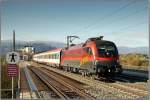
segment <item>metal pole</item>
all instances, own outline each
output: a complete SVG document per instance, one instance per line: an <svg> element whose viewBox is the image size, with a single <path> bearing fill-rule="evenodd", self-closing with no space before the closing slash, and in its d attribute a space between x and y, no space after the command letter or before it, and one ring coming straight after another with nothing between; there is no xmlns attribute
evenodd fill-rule
<svg viewBox="0 0 150 100"><path fill-rule="evenodd" d="M13 30L13 51L15 51L15 30Z"/></svg>
<svg viewBox="0 0 150 100"><path fill-rule="evenodd" d="M18 79L18 93L20 89L20 66L18 69L19 74Z"/></svg>
<svg viewBox="0 0 150 100"><path fill-rule="evenodd" d="M67 36L67 49L69 46L69 36Z"/></svg>
<svg viewBox="0 0 150 100"><path fill-rule="evenodd" d="M12 79L12 100L13 98L13 93L14 95L13 90L13 76Z"/></svg>
<svg viewBox="0 0 150 100"><path fill-rule="evenodd" d="M15 51L15 30L13 30L13 51ZM13 94L14 90L13 92L13 85L14 87L13 82L13 76L12 79L12 100L13 98L14 92Z"/></svg>

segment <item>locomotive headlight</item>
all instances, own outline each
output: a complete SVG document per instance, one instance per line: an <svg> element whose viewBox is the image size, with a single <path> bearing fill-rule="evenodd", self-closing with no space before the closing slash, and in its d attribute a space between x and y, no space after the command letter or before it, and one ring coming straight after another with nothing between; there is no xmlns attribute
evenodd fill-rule
<svg viewBox="0 0 150 100"><path fill-rule="evenodd" d="M111 72L110 68L109 70L108 68L108 72Z"/></svg>

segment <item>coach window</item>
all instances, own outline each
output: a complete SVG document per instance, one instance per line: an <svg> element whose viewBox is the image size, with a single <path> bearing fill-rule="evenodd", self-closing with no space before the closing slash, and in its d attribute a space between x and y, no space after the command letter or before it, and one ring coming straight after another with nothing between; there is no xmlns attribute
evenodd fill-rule
<svg viewBox="0 0 150 100"><path fill-rule="evenodd" d="M55 54L55 59L57 59L57 54Z"/></svg>
<svg viewBox="0 0 150 100"><path fill-rule="evenodd" d="M55 59L57 59L57 52L55 55Z"/></svg>
<svg viewBox="0 0 150 100"><path fill-rule="evenodd" d="M57 54L57 59L59 59L59 54Z"/></svg>
<svg viewBox="0 0 150 100"><path fill-rule="evenodd" d="M53 54L51 54L51 59L53 59Z"/></svg>
<svg viewBox="0 0 150 100"><path fill-rule="evenodd" d="M56 58L56 54L54 54L54 60Z"/></svg>
<svg viewBox="0 0 150 100"><path fill-rule="evenodd" d="M58 58L59 60L60 56L58 53Z"/></svg>
<svg viewBox="0 0 150 100"><path fill-rule="evenodd" d="M52 55L50 53L50 59L52 59Z"/></svg>
<svg viewBox="0 0 150 100"><path fill-rule="evenodd" d="M55 54L53 54L53 59L55 59Z"/></svg>
<svg viewBox="0 0 150 100"><path fill-rule="evenodd" d="M57 54L57 59L59 59L59 54Z"/></svg>
<svg viewBox="0 0 150 100"><path fill-rule="evenodd" d="M55 59L55 54L53 54L53 59Z"/></svg>
<svg viewBox="0 0 150 100"><path fill-rule="evenodd" d="M53 54L53 59L55 59L55 54Z"/></svg>
<svg viewBox="0 0 150 100"><path fill-rule="evenodd" d="M50 59L52 59L52 54L50 54Z"/></svg>
<svg viewBox="0 0 150 100"><path fill-rule="evenodd" d="M56 58L57 60L58 56L56 53Z"/></svg>
<svg viewBox="0 0 150 100"><path fill-rule="evenodd" d="M55 52L55 59L57 59L57 54Z"/></svg>

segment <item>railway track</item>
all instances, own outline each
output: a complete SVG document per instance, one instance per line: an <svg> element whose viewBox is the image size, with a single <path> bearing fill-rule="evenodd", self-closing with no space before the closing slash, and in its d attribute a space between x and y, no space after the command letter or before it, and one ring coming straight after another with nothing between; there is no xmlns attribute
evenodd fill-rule
<svg viewBox="0 0 150 100"><path fill-rule="evenodd" d="M112 87L123 90L125 94L125 92L129 93L128 92L132 94L137 96L141 96L148 95L148 91L146 90L141 89L137 87L131 86L128 84L123 84L119 81L117 80L119 79L114 79L111 78L107 79L100 79L104 81L99 81L99 83L103 84L107 84ZM126 79L127 80L123 79L122 80L126 81L130 81ZM130 79L134 79L134 77L131 78L130 76ZM138 79L137 76L136 79Z"/></svg>
<svg viewBox="0 0 150 100"><path fill-rule="evenodd" d="M22 65L21 63L20 67L21 66L20 70L21 68L21 78L20 83L21 87L20 92L18 98L23 99L50 99L56 96L54 94L53 96L53 91L49 89L48 88L32 71L28 69L29 68L25 66L29 65L25 63Z"/></svg>
<svg viewBox="0 0 150 100"><path fill-rule="evenodd" d="M127 97L132 98L137 98L141 97L146 96L148 95L148 91L146 90L144 90L140 88L132 86L128 84L124 84L120 83L121 82L113 79L111 80L114 82L105 82L97 80L92 79L89 77L83 77L83 76L72 73L65 72L60 70L48 67L49 66L39 64L40 66L53 71L57 73L61 74L65 76L67 76L81 82L86 84L90 86L96 86L98 88L100 87L110 89L107 91L119 91L119 94L121 94ZM127 82L128 81L129 81L128 79L124 79L122 78L123 80Z"/></svg>
<svg viewBox="0 0 150 100"><path fill-rule="evenodd" d="M41 79L44 83L56 93L59 97L60 98L64 100L67 99L73 98L77 98L90 99L90 100L93 99L94 99L94 98L83 92L78 88L72 85L71 85L65 81L59 78L60 77L54 74L52 74L45 70L41 68L39 68L31 67L30 69Z"/></svg>

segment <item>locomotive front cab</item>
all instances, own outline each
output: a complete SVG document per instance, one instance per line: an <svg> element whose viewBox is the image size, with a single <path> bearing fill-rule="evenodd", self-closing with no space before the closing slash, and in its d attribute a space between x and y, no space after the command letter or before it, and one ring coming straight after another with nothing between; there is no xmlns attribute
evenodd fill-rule
<svg viewBox="0 0 150 100"><path fill-rule="evenodd" d="M115 74L113 75L119 74L123 71L122 70L121 66L119 62L119 58L118 51L116 46L113 42L101 40L96 40L95 43L96 43L97 53L98 56L96 58L96 62L95 60L96 66L96 73L99 74L110 75L108 74L112 75Z"/></svg>

